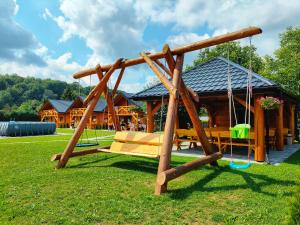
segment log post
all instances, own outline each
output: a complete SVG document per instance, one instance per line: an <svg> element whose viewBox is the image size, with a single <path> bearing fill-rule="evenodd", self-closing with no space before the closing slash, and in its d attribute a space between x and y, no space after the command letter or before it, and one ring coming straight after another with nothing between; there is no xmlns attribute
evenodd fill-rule
<svg viewBox="0 0 300 225"><path fill-rule="evenodd" d="M125 69L124 65L121 69L120 73L118 77L113 90L111 95L113 96L111 97L114 97L116 93L122 78L125 70Z"/></svg>
<svg viewBox="0 0 300 225"><path fill-rule="evenodd" d="M89 94L84 101L84 104L88 104L99 89L102 89L107 86L107 83L112 74L122 62L123 59L119 58L121 59L116 60L116 61L111 68L113 69L111 70L109 70L105 75L103 78L94 88ZM98 67L98 64L95 68L95 74Z"/></svg>
<svg viewBox="0 0 300 225"><path fill-rule="evenodd" d="M284 139L283 122L283 115L284 103L281 103L279 106L277 113L276 126L276 149L279 150L283 150L284 148Z"/></svg>
<svg viewBox="0 0 300 225"><path fill-rule="evenodd" d="M200 158L184 164L180 166L166 170L167 171L164 171L158 175L157 182L161 185L163 185L170 181L183 175L194 169L198 168L200 166L210 163L219 159L222 158L223 154L220 152L218 152L211 155L205 156Z"/></svg>
<svg viewBox="0 0 300 225"><path fill-rule="evenodd" d="M264 111L261 107L259 100L259 98L262 96L255 96L254 106L255 110L254 119L255 141L255 157L254 155L255 161L265 161L265 128L264 115Z"/></svg>
<svg viewBox="0 0 300 225"><path fill-rule="evenodd" d="M66 163L67 165L68 160L74 149L86 125L90 116L92 113L101 95L103 90L98 90L96 93L96 94L90 102L83 115L73 135L63 153L57 165L57 169L65 167Z"/></svg>
<svg viewBox="0 0 300 225"><path fill-rule="evenodd" d="M113 123L116 130L116 131L120 131L121 130L119 121L114 108L113 105L113 96L110 92L106 85L104 88L105 97L107 102L108 111L108 115L109 113L111 114ZM96 72L98 76L100 82L103 78L103 73L100 65L98 64L96 67Z"/></svg>
<svg viewBox="0 0 300 225"><path fill-rule="evenodd" d="M179 88L179 92L186 109L192 122L194 128L201 143L203 149L206 155L211 155L214 151L213 145L209 143L208 139L199 119L197 110L194 103L191 98L182 78L181 79L181 80ZM174 60L172 56L171 51L168 45L164 45L163 52L166 58L167 63L170 69L171 72L173 67L174 69ZM217 161L212 164L217 165Z"/></svg>
<svg viewBox="0 0 300 225"><path fill-rule="evenodd" d="M171 155L173 144L173 140L175 121L177 112L178 104L178 97L176 96L170 95L169 100L167 115L164 131L163 143L162 146L159 163L157 175L157 180L155 190L155 195L159 195L167 190L167 182L162 185L159 183L159 179L158 178L160 173L168 169L169 169L170 165ZM174 70L172 83L176 89L179 87L180 83L183 64L183 59L184 59L183 55L178 55L176 61L175 69Z"/></svg>
<svg viewBox="0 0 300 225"><path fill-rule="evenodd" d="M153 133L154 131L154 116L152 112L152 102L150 101L148 101L146 102L147 106L146 104L147 116L147 133Z"/></svg>
<svg viewBox="0 0 300 225"><path fill-rule="evenodd" d="M200 41L184 46L176 48L171 51L172 55L176 55L183 54L189 52L198 50L223 43L232 41L251 36L262 33L261 29L257 27L248 27L250 28L241 29L241 30L225 34L210 38ZM125 60L123 65L119 65L118 68L120 68L123 66L128 67L144 63L145 61L143 57L138 57L140 58L129 59ZM77 79L94 74L95 74L95 69L93 68L91 69L86 69L88 70L81 71L73 75L74 78ZM161 52L157 52L159 53L152 53L147 56L153 60L164 58L164 54ZM104 72L105 72L109 70L112 66L113 65L105 65L101 67Z"/></svg>
<svg viewBox="0 0 300 225"><path fill-rule="evenodd" d="M295 106L294 104L290 104L289 109L289 117L290 115L289 121L289 125L290 133L292 137L292 142L294 142L295 138Z"/></svg>
<svg viewBox="0 0 300 225"><path fill-rule="evenodd" d="M84 129L85 128L89 118L92 114L95 107L103 91L107 84L108 78L110 77L107 78L108 74L110 76L114 71L119 62L118 60L114 65L107 73L105 76L106 79L103 79L98 83L101 84L95 91L93 96L86 109L79 123L79 124L74 133L63 153L57 165L57 169L62 168L67 164L68 160L76 145Z"/></svg>

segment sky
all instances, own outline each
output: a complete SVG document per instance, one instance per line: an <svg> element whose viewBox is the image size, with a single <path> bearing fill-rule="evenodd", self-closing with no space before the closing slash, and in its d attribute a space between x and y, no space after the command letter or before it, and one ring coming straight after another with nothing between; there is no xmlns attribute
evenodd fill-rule
<svg viewBox="0 0 300 225"><path fill-rule="evenodd" d="M0 74L11 74L15 73L21 76L31 76L44 79L48 78L71 82L75 82L71 75L81 70L93 67L97 64L103 65L112 63L118 58L128 58L137 57L141 51L151 52L160 51L166 42L172 47L182 45L251 26L257 26L263 28L263 34L253 37L252 43L257 47L258 53L263 56L267 54L272 55L275 49L279 47L279 41L278 34L282 32L289 26L300 26L300 0L171 0L50 0L1 0L0 5ZM155 75L145 65L127 68L119 89L133 93L141 90L149 82L153 81ZM83 78L80 82L84 85L95 85L97 81L95 75L91 78ZM198 52L188 53L184 64L191 64ZM108 85L112 87L117 78L118 71L115 72ZM249 44L247 39L240 42L244 45Z"/></svg>

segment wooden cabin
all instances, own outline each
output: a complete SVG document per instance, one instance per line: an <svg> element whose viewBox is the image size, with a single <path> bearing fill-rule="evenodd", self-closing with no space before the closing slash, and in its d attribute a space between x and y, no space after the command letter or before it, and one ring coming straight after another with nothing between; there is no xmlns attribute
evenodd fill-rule
<svg viewBox="0 0 300 225"><path fill-rule="evenodd" d="M207 110L209 119L208 123L207 136L214 134L221 137L220 142L224 143L226 149L226 143L228 143L229 133L229 106L227 88L228 66L232 77L232 86L238 123L244 123L245 114L247 77L249 71L245 68L221 57L217 57L196 67L188 72L184 72L182 76L187 87L191 87L199 96L199 101L195 102L199 111L202 106ZM270 116L270 129L274 135L273 139L276 145L276 150L283 150L286 136L291 133L293 140L295 137L295 107L297 103L297 99L287 93L280 87L273 82L253 72L252 81L253 94L251 104L251 133L253 149L255 153L255 160L260 161L265 161L265 123L264 110L260 107L259 100L261 97L268 96L276 97L283 101L278 110L273 110L269 112ZM168 92L162 84L158 84L134 95L133 99L139 101L146 101L147 107L147 132L153 132L154 128L154 115L157 111L162 96L168 96ZM186 127L180 127L180 118L177 116L177 129ZM211 141L217 144L215 140L219 137L210 137ZM223 133L225 135L222 140Z"/></svg>
<svg viewBox="0 0 300 225"><path fill-rule="evenodd" d="M77 126L85 111L86 107L84 104L84 97L77 97L74 101L58 100L49 99L44 103L39 112L40 117L42 121L48 121L55 122L58 127L77 127ZM134 94L125 92L119 92L114 99L114 107L117 115L120 121L132 122L137 126L144 116L144 113L141 109L143 102L135 101L129 98ZM87 124L87 128L95 129L112 127L113 125L110 112L108 112L107 102L103 99L100 99L97 104Z"/></svg>

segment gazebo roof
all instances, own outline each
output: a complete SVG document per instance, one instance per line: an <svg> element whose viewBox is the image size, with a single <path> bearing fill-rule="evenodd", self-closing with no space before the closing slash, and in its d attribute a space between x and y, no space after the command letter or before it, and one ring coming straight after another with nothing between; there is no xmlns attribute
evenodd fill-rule
<svg viewBox="0 0 300 225"><path fill-rule="evenodd" d="M232 87L233 91L241 91L246 89L247 85L247 78L249 70L237 64L227 60L221 57L217 57L209 61L197 66L191 70L182 74L182 77L186 85L190 87L199 94L201 95L225 92L227 91L227 85L228 63L232 79ZM168 95L167 89L160 83L140 92L136 93L132 98L136 100L162 96L163 95ZM252 73L252 84L253 90L261 89L276 88L280 88L275 83L253 72Z"/></svg>

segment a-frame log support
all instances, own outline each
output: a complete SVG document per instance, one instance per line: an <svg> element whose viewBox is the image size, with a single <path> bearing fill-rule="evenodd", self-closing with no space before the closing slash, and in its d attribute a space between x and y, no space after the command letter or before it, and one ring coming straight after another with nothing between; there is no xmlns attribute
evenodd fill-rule
<svg viewBox="0 0 300 225"><path fill-rule="evenodd" d="M112 97L113 97L115 96L120 83L124 73L125 69L124 65L123 67L122 67L116 82L112 92Z"/></svg>
<svg viewBox="0 0 300 225"><path fill-rule="evenodd" d="M207 156L214 152L213 145L209 143L205 132L201 124L201 122L198 116L197 110L189 94L184 82L181 77L181 80L179 88L179 92L186 109L192 122L194 128L201 143L203 149ZM163 52L165 56L168 65L171 72L174 68L175 62L170 49L168 45L166 43L163 48ZM217 165L217 163L213 161L212 165L213 164Z"/></svg>
<svg viewBox="0 0 300 225"><path fill-rule="evenodd" d="M178 95L174 95L170 94L168 108L166 121L164 131L164 135L162 147L157 174L159 175L162 172L170 168L171 153L172 151L174 130L176 117L178 104ZM173 87L177 89L179 87L180 83L183 64L183 55L178 55L176 61L176 66L173 73L173 77L172 81ZM155 195L159 195L167 190L167 183L161 184L160 185L157 179L155 190Z"/></svg>
<svg viewBox="0 0 300 225"><path fill-rule="evenodd" d="M87 123L89 118L93 112L94 109L97 103L107 84L107 82L112 74L122 61L122 59L118 59L115 63L99 83L94 89L93 94L89 103L81 119L79 124L74 133L67 146L62 154L60 159L57 165L57 169L62 168L67 164L68 160L74 149Z"/></svg>
<svg viewBox="0 0 300 225"><path fill-rule="evenodd" d="M116 131L120 131L121 130L119 121L114 108L113 103L113 96L110 92L107 86L107 84L104 88L105 100L106 98L108 109L108 113L110 113L112 117L113 123ZM99 79L100 82L103 78L103 73L100 65L98 64L96 67L96 72Z"/></svg>

